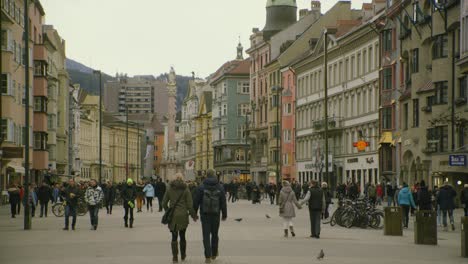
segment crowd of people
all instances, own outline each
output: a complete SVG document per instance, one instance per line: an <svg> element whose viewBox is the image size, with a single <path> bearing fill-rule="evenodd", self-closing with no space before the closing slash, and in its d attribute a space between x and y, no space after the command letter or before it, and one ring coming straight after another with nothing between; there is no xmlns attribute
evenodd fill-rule
<svg viewBox="0 0 468 264"><path fill-rule="evenodd" d="M43 182L39 187L34 184L29 185L29 198L25 199L24 186L12 185L8 190L12 219L21 212L21 204L29 203L32 218L36 213L36 208L40 206L40 217L47 217L49 203L65 202L65 225L63 230L75 230L78 204L81 200L86 204L90 217L91 230L97 230L99 221L98 217L100 208L105 207L107 214L112 214L113 205L120 199L124 209L124 228L133 228L135 219L134 210L138 213L143 211L143 207L146 203L146 211L153 213L153 200L157 199L160 212L171 213L167 224L172 237L171 248L174 262L178 262L180 252L181 261L186 259L187 240L185 236L190 217L195 221L201 220L205 260L208 264L218 256L220 222L227 219L227 202L235 203L241 194L255 205L266 198L272 204L279 204L279 215L283 220L284 237L295 236L293 220L296 216L295 209L301 209L306 204L309 212L311 237L320 239L321 220L329 218L333 195L326 182L311 181L301 184L294 180L292 182L284 181L278 183L258 184L249 180L242 182L235 180L228 183L219 182L213 170L208 170L206 179L202 182L184 181L182 174L177 174L173 182L164 182L160 179L135 182L131 179L115 185L111 182L100 184L95 180L77 183L72 179L62 185ZM398 187L391 184L366 184L362 190L359 183L340 184L336 187L335 194L338 199L356 199L365 197L372 205L382 205L386 199L386 206L400 206L403 211L403 227L408 228L409 216L417 210L437 211L437 223L448 232L448 219L452 230L455 230L454 218L453 214L457 192L448 182L429 190L425 182L421 181L411 186L405 183ZM466 184L460 194L460 201L464 206L464 214L468 217L468 184ZM71 226L68 218L72 217Z"/></svg>

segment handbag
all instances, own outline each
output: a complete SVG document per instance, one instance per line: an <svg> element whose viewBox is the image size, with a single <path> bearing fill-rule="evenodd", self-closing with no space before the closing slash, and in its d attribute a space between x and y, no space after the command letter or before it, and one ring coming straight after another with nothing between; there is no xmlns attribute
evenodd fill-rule
<svg viewBox="0 0 468 264"><path fill-rule="evenodd" d="M173 206L172 206L167 210L165 212L162 218L161 223L165 225L169 224L172 220L174 212L174 210L176 206L177 205L184 194L184 191L179 197L176 202L175 202Z"/></svg>

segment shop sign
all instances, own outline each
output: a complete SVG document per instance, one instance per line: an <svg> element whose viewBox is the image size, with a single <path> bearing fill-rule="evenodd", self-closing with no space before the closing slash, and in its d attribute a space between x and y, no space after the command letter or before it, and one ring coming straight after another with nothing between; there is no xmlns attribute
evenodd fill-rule
<svg viewBox="0 0 468 264"><path fill-rule="evenodd" d="M362 141L363 140L355 142L354 141L353 146L356 147L359 152L362 152L366 150L366 146L367 148L370 144L368 143L370 142Z"/></svg>
<svg viewBox="0 0 468 264"><path fill-rule="evenodd" d="M467 165L467 156L465 155L449 155L449 166L458 167L466 167Z"/></svg>
<svg viewBox="0 0 468 264"><path fill-rule="evenodd" d="M359 159L357 158L349 158L351 159L347 159L347 163L358 163L359 161Z"/></svg>

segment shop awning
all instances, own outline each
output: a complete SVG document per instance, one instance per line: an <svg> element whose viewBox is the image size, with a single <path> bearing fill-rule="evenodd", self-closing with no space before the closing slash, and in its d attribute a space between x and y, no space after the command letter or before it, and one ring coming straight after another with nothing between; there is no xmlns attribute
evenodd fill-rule
<svg viewBox="0 0 468 264"><path fill-rule="evenodd" d="M391 144L395 143L393 141L393 137L392 132L383 132L380 139L379 144Z"/></svg>
<svg viewBox="0 0 468 264"><path fill-rule="evenodd" d="M24 167L15 165L7 165L7 169L8 168L12 169L17 173L25 174L25 170Z"/></svg>

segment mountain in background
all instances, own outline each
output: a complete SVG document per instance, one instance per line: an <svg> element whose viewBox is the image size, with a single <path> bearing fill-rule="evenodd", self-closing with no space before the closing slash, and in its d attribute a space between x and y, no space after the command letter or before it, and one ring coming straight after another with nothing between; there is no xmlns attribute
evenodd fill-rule
<svg viewBox="0 0 468 264"><path fill-rule="evenodd" d="M99 95L99 84L98 75L93 74L94 69L91 68L79 62L75 61L71 59L67 59L66 64L67 70L73 84L80 84L80 87L89 93L95 95ZM188 88L189 81L191 77L176 75L177 87L177 109L180 110L184 98L185 98ZM114 81L117 79L112 76L102 72L102 79L103 83L110 81ZM168 77L168 73L164 73L155 78L159 80L165 81Z"/></svg>

